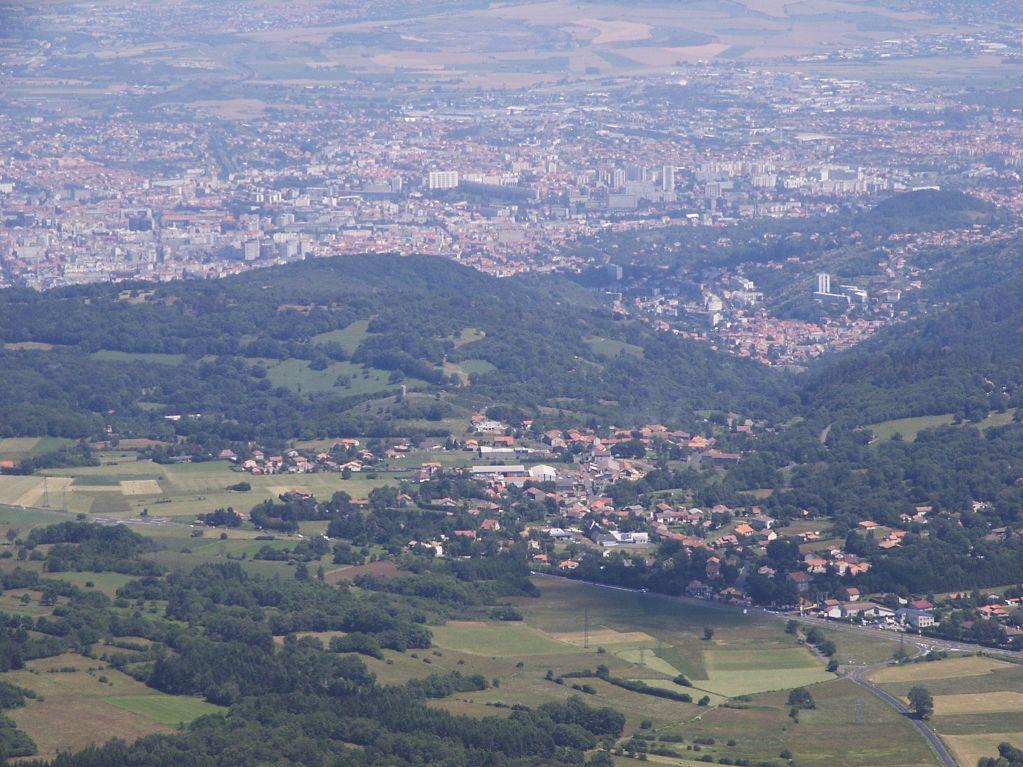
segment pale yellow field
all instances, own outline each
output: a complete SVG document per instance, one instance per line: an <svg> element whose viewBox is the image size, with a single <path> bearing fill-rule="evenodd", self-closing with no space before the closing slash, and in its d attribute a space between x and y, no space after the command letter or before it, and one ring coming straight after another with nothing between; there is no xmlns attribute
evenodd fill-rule
<svg viewBox="0 0 1023 767"><path fill-rule="evenodd" d="M1017 746L1023 743L1023 732L1013 732L1011 733L987 733L964 735L942 735L942 739L952 751L959 764L965 767L976 764L981 757L990 756L997 756L999 744L1005 741Z"/></svg>
<svg viewBox="0 0 1023 767"><path fill-rule="evenodd" d="M934 697L934 715L976 714L1000 712L1016 712L1023 711L1023 693L1012 691L992 691L981 693L968 693L949 695L938 695Z"/></svg>
<svg viewBox="0 0 1023 767"><path fill-rule="evenodd" d="M11 476L5 475L0 477L0 503L18 506L41 506L44 499L48 496L52 506L57 503L65 490L70 489L71 479L64 477L50 477L46 479L40 476Z"/></svg>
<svg viewBox="0 0 1023 767"><path fill-rule="evenodd" d="M125 496L149 495L161 495L163 491L158 481L153 478L148 480L122 480L120 483L120 489Z"/></svg>
<svg viewBox="0 0 1023 767"><path fill-rule="evenodd" d="M103 664L76 654L65 654L58 657L29 661L25 670L2 674L2 680L37 691L41 699L28 701L25 707L10 710L7 714L38 743L40 756L53 758L59 749L80 749L115 735L130 740L157 732L171 732L171 728L107 703L102 699L116 695L140 695L153 694L153 690L128 676L112 669L103 670L110 683L101 683L96 675L86 674L85 669ZM79 671L58 673L46 670L74 666Z"/></svg>
<svg viewBox="0 0 1023 767"><path fill-rule="evenodd" d="M647 649L629 649L617 651L615 655L624 660L634 663L639 664L658 672L673 677L679 674L679 670L665 660L656 655L653 650Z"/></svg>
<svg viewBox="0 0 1023 767"><path fill-rule="evenodd" d="M0 503L19 505L19 500L22 496L31 491L35 488L37 484L41 484L40 478L31 476L16 476L4 475L0 477Z"/></svg>
<svg viewBox="0 0 1023 767"><path fill-rule="evenodd" d="M589 632L588 637L590 646L631 644L635 645L656 645L656 640L648 634L641 632L622 632L609 628L599 628ZM582 647L586 642L586 632L563 632L548 634L557 640Z"/></svg>
<svg viewBox="0 0 1023 767"><path fill-rule="evenodd" d="M648 40L651 35L651 25L624 20L613 20L586 18L577 20L577 24L597 31L597 35L590 42L598 45L603 44Z"/></svg>
<svg viewBox="0 0 1023 767"><path fill-rule="evenodd" d="M76 485L72 483L70 486L73 491L91 494L124 494L120 484L105 485L83 484ZM51 484L56 479L63 479L51 477L50 480Z"/></svg>
<svg viewBox="0 0 1023 767"><path fill-rule="evenodd" d="M40 437L12 437L8 438L0 439L0 453L27 454L33 450L40 441ZM13 346L7 343L6 347Z"/></svg>
<svg viewBox="0 0 1023 767"><path fill-rule="evenodd" d="M871 680L879 684L924 681L930 679L980 676L1000 670L1016 668L1014 664L1007 663L990 658L978 657L968 657L929 662L886 667L871 674Z"/></svg>

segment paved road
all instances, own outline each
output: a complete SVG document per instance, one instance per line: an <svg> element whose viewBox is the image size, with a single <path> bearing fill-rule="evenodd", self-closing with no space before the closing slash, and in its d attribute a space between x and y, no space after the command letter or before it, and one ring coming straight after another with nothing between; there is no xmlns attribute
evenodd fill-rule
<svg viewBox="0 0 1023 767"><path fill-rule="evenodd" d="M944 767L958 767L956 760L938 736L931 728L927 722L915 716L905 704L900 700L875 685L867 678L870 672L887 664L877 664L873 666L856 667L850 670L848 674L849 679L883 700L908 719L925 738Z"/></svg>
<svg viewBox="0 0 1023 767"><path fill-rule="evenodd" d="M533 576L572 581L610 590L645 594L662 599L705 608L765 617L786 621L794 619L802 623L820 626L830 631L859 634L889 641L897 641L901 635L905 642L925 652L931 650L974 653L983 652L987 656L1004 657L1023 662L1023 651L1001 650L968 643L839 622L808 615L770 610L757 607L745 607L682 596L673 596L642 590L604 584L553 574L533 572Z"/></svg>
<svg viewBox="0 0 1023 767"><path fill-rule="evenodd" d="M660 598L687 604L783 620L795 619L802 623L818 625L833 631L858 634L891 641L900 636L898 632L835 622L825 619L752 607L742 607L684 597L675 597L658 594L650 594ZM880 698L909 719L931 746L943 767L959 767L955 759L926 721L916 718L902 702L870 682L867 677L871 672L889 664L881 663L868 666L844 666L849 679ZM1023 652L1007 650L997 650L977 645L909 634L903 634L907 643L917 648L920 653L936 650L959 652L983 652L988 655L1023 659ZM647 593L646 591L608 585L542 573L533 573L538 576L586 583L596 587L633 593Z"/></svg>

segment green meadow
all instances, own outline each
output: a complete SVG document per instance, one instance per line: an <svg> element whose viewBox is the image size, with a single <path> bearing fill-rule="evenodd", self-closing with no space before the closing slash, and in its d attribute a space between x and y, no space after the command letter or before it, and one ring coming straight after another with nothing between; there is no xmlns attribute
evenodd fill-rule
<svg viewBox="0 0 1023 767"><path fill-rule="evenodd" d="M953 753L961 765L974 765L982 756L996 756L998 743L1009 742L1017 747L1023 747L1023 665L1006 662L987 657L969 656L936 661L907 664L881 669L872 675L872 680L891 694L906 700L910 688L921 684L933 694L934 712L931 718L931 725Z"/></svg>
<svg viewBox="0 0 1023 767"><path fill-rule="evenodd" d="M779 762L779 754L788 748L798 765L868 767L880 763L919 766L934 764L926 743L900 715L852 683L825 671L823 662L785 632L782 621L701 604L624 592L561 579L535 578L541 597L511 599L526 618L522 623L464 620L433 628L435 649L427 653L385 653L385 660L366 660L382 681L396 683L445 668L481 674L500 683L481 692L461 693L432 704L454 712L482 716L502 713L502 706L529 705L580 694L591 704L612 706L627 715L627 732L637 732L641 723L649 723L648 734L682 738L682 743L665 742L681 754L678 758L651 754L649 761L683 767L713 759ZM695 702L685 703L627 690L596 677L556 679L567 672L593 668L605 664L611 676L640 680L652 687L691 693ZM788 689L807 685L817 702L816 710L801 713L798 723L789 718ZM694 686L686 689L671 680L683 672ZM701 639L705 625L715 629L712 641ZM710 701L706 707L696 703L703 695ZM883 641L884 652L890 654L891 644Z"/></svg>

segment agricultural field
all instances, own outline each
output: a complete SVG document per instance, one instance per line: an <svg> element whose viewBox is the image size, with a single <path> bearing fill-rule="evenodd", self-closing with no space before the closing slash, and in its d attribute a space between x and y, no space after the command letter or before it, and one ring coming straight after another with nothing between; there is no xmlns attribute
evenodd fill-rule
<svg viewBox="0 0 1023 767"><path fill-rule="evenodd" d="M16 464L28 457L36 456L55 451L74 444L72 440L56 437L17 437L0 439L0 463L8 461Z"/></svg>
<svg viewBox="0 0 1023 767"><path fill-rule="evenodd" d="M962 765L974 765L980 757L996 755L998 743L1009 742L1018 747L1023 747L1023 666L986 657L973 656L910 664L881 669L872 675L872 680L888 692L905 700L911 687L918 685L926 687L934 697L934 712L930 723Z"/></svg>
<svg viewBox="0 0 1023 767"><path fill-rule="evenodd" d="M187 723L202 715L224 710L200 699L188 696L173 696L158 692L95 659L69 653L56 657L29 661L25 669L0 674L0 680L32 690L38 694L39 700L29 700L25 707L5 712L35 740L43 757L54 757L58 750L77 749L115 737L131 740L152 733L173 731L179 723Z"/></svg>
<svg viewBox="0 0 1023 767"><path fill-rule="evenodd" d="M835 657L842 665L855 666L872 665L892 660L900 647L900 643L895 637L889 638L881 638L876 635L867 634L851 631L838 631L817 627L821 634L826 638L834 642L837 648ZM906 650L913 650L910 646Z"/></svg>
<svg viewBox="0 0 1023 767"><path fill-rule="evenodd" d="M343 347L347 354L352 355L361 343L370 335L368 331L369 320L359 320L341 329L322 333L312 337L311 342L316 343L335 343Z"/></svg>
<svg viewBox="0 0 1023 767"><path fill-rule="evenodd" d="M262 360L267 370L267 378L273 385L286 388L298 393L308 394L332 391L352 395L381 392L396 385L389 382L389 375L387 371L367 367L349 362L333 362L322 370L312 369L306 360L296 359L286 360ZM403 382L409 386L423 384L417 379L409 379Z"/></svg>
<svg viewBox="0 0 1023 767"><path fill-rule="evenodd" d="M676 731L715 741L716 746L703 749L712 752L716 757L725 755L753 760L771 759L777 761L782 751L789 750L797 764L824 767L831 765L852 765L872 767L878 764L923 767L937 764L926 743L915 731L910 723L877 698L848 680L838 679L808 687L817 706L813 711L800 711L798 723L788 716L787 692L772 692L752 695L728 705L711 708L707 713ZM720 747L734 739L736 746L729 748Z"/></svg>
<svg viewBox="0 0 1023 767"><path fill-rule="evenodd" d="M931 764L928 749L904 719L851 683L826 672L822 662L785 631L783 621L704 604L625 592L561 579L536 578L541 597L510 599L524 617L524 621L460 620L433 627L434 647L405 653L385 651L383 659L362 658L383 683L398 683L448 670L483 675L490 683L486 690L456 694L430 703L453 712L478 716L505 715L513 705L534 705L582 694L591 704L612 706L627 716L627 733L639 732L641 723L650 722L649 732L683 741L670 744L681 756L650 760L683 767L704 756L755 761L775 760L787 748L799 764L863 767L879 763L920 767ZM20 726L36 739L44 756L59 748L83 746L97 731L130 739L152 732L164 732L216 708L196 698L170 696L155 692L95 659L69 655L29 663L29 668L0 676L37 692L43 697L12 713ZM229 537L192 538L186 526L156 526L149 530L162 549L148 556L172 569L188 569L203 562L236 560L253 574L293 576L293 565L252 560L261 546L280 548L294 545L290 540L255 541L253 531L229 530ZM624 689L603 678L557 678L604 664L612 678L644 681L649 686L693 695L689 703ZM0 595L1 610L36 617L53 611L40 603L39 593L14 590ZM110 573L56 573L47 575L111 594L130 577ZM815 710L802 712L797 723L788 716L787 693L794 686L808 686L818 704ZM60 517L39 512L0 509L0 523L34 524ZM977 679L1008 664L971 658L971 672ZM947 700L941 718L955 720L969 703L964 697ZM986 703L987 708L1018 705L1015 695L1002 695ZM42 562L9 560L5 567L22 566L38 569ZM303 633L327 643L337 632ZM672 681L680 672L692 680L692 689ZM910 667L897 667L881 673L906 674ZM705 627L714 629L711 640L703 639ZM46 721L61 721L60 727L46 729ZM707 706L695 702L706 695ZM968 669L949 667L962 675Z"/></svg>
<svg viewBox="0 0 1023 767"><path fill-rule="evenodd" d="M877 441L889 441L895 434L900 434L905 441L910 442L915 441L917 435L924 430L952 424L954 417L950 414L944 415L924 416L891 420L867 426Z"/></svg>
<svg viewBox="0 0 1023 767"><path fill-rule="evenodd" d="M17 79L12 88L35 95L87 93L100 86L112 89L125 88L135 72L153 68L169 69L182 88L178 98L192 110L226 119L254 119L280 103L280 86L311 86L368 77L381 88L414 81L439 81L460 88L588 87L595 80L628 72L640 75L664 72L688 63L713 60L775 62L840 78L861 77L866 66L874 77L897 77L902 81L954 76L990 78L1000 68L990 60L947 56L872 63L791 62L793 58L820 53L826 46L849 47L901 36L908 31L936 34L953 31L951 24L908 9L897 9L866 0L807 0L795 3L778 0L715 0L672 6L670 13L658 1L585 3L577 0L539 0L523 3L409 3L397 19L376 12L356 13L348 23L326 22L332 15L318 13L325 0L311 2L305 15L309 23L223 34L201 44L178 40L141 45L133 38L95 51L96 59L102 61L104 77L98 80L86 66L75 67L72 79ZM175 65L189 59L209 62L199 73ZM243 86L237 81L239 68L252 73ZM196 77L203 83L198 96L188 85ZM348 335L356 339L362 321Z"/></svg>
<svg viewBox="0 0 1023 767"><path fill-rule="evenodd" d="M913 442L921 431L953 424L954 418L951 413L942 415L924 416L891 420L866 426L871 431L877 441L888 441L896 434L901 434L904 440L908 442ZM1012 423L1016 415L1017 408L1010 408L1003 412L992 412L984 419L976 423L963 424L982 430L1008 425Z"/></svg>
<svg viewBox="0 0 1023 767"><path fill-rule="evenodd" d="M190 722L201 716L224 711L224 708L207 702L200 697L170 695L157 692L152 692L144 694L111 696L104 698L103 702L113 705L146 718L163 725L172 726Z"/></svg>
<svg viewBox="0 0 1023 767"><path fill-rule="evenodd" d="M693 681L703 688L726 697L734 697L755 693L808 685L832 679L833 675L826 673L818 662L802 647L750 651L746 646L734 649L720 650L716 649L704 651L704 664L707 671L707 681Z"/></svg>
<svg viewBox="0 0 1023 767"><path fill-rule="evenodd" d="M550 655L579 652L570 643L560 642L529 626L518 623L452 621L434 629L434 643L441 647L465 653L495 657L509 657L529 655Z"/></svg>
<svg viewBox="0 0 1023 767"><path fill-rule="evenodd" d="M32 476L0 476L0 504L53 509L125 519L138 517L146 509L150 518L165 518L190 522L196 515L221 507L233 507L245 512L262 501L292 490L311 493L320 498L325 498L342 489L356 499L364 499L374 487L398 482L394 475L383 475L373 480L357 474L346 481L339 473L320 473L253 476L235 469L227 461L160 465L147 460L136 460L136 454L128 451L101 453L101 466L52 469ZM242 481L248 482L252 489L246 493L226 489Z"/></svg>
<svg viewBox="0 0 1023 767"><path fill-rule="evenodd" d="M460 693L433 704L454 712L475 715L501 714L505 706L560 700L579 692L570 685L588 685L587 702L612 706L626 714L628 733L649 720L654 734L683 737L683 743L669 743L682 757L650 756L650 762L685 766L703 757L775 761L786 748L798 764L868 767L880 763L919 767L934 764L929 749L907 721L853 683L825 672L823 663L786 633L781 621L650 595L638 595L560 579L536 578L541 598L512 600L525 617L524 622L458 621L433 628L435 650L401 654L386 651L384 660L366 659L381 681L396 683L432 672L455 668L464 674L479 673L500 684L480 692ZM685 703L629 691L597 678L568 678L560 685L547 678L600 665L608 666L610 676L644 681L647 685L692 694L695 702ZM817 702L817 709L801 713L798 723L788 717L787 690L807 685ZM694 687L685 689L671 680L680 673L687 674ZM715 630L711 641L701 639L705 625ZM693 738L713 739L713 745L695 744ZM695 701L707 694L709 706L698 706ZM891 655L890 643L884 643L883 655Z"/></svg>

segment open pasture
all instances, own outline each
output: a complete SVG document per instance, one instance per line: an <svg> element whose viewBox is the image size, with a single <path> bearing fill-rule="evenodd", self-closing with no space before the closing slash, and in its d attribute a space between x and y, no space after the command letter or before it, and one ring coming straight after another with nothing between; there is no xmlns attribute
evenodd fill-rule
<svg viewBox="0 0 1023 767"><path fill-rule="evenodd" d="M45 577L49 579L62 580L87 589L94 589L112 597L116 594L117 590L132 580L136 580L136 576L118 573L107 572L70 571L71 572L46 573Z"/></svg>
<svg viewBox="0 0 1023 767"><path fill-rule="evenodd" d="M306 360L289 359L287 360L266 360L267 379L275 386L287 388L297 393L305 394L331 392L353 395L382 391L393 386L388 380L389 372L348 362L333 362L322 370L312 369Z"/></svg>
<svg viewBox="0 0 1023 767"><path fill-rule="evenodd" d="M998 756L998 744L1008 742L1018 748L1023 746L1023 729L1010 732L980 733L957 735L941 735L960 765L976 765L981 757Z"/></svg>
<svg viewBox="0 0 1023 767"><path fill-rule="evenodd" d="M130 740L155 732L169 732L180 722L188 722L200 715L222 709L192 697L176 697L157 692L100 661L69 653L57 657L29 661L25 669L0 674L0 679L35 691L41 699L28 701L25 707L5 712L38 743L41 757L54 757L59 750L80 748L115 736Z"/></svg>
<svg viewBox="0 0 1023 767"><path fill-rule="evenodd" d="M370 335L368 331L369 320L358 320L342 329L322 333L312 337L313 343L336 343L343 347L349 355L354 354L360 344Z"/></svg>
<svg viewBox="0 0 1023 767"><path fill-rule="evenodd" d="M894 635L890 638L850 631L819 629L824 636L834 642L837 649L834 657L843 665L856 666L872 665L891 660L899 648L898 640Z"/></svg>
<svg viewBox="0 0 1023 767"><path fill-rule="evenodd" d="M902 767L936 765L938 761L927 744L908 720L879 699L848 680L842 679L809 687L816 703L815 710L800 712L799 723L789 727L788 742L798 764L825 767L834 764L874 767L878 765L898 765ZM780 695L773 700L782 700Z"/></svg>
<svg viewBox="0 0 1023 767"><path fill-rule="evenodd" d="M14 437L0 439L0 461L10 461L16 464L27 458L52 452L74 444L72 440L63 438L46 436L44 437Z"/></svg>
<svg viewBox="0 0 1023 767"><path fill-rule="evenodd" d="M440 647L472 654L496 657L507 657L537 655L550 655L580 652L579 648L554 639L532 627L516 622L494 622L453 621L433 629L435 643Z"/></svg>
<svg viewBox="0 0 1023 767"><path fill-rule="evenodd" d="M1019 666L992 658L977 656L969 656L929 662L910 663L886 667L874 672L870 677L873 682L883 685L902 683L932 682L937 679L955 679L960 680L966 677L984 677L994 673L1000 673L1016 671L1023 674L1023 666Z"/></svg>
<svg viewBox="0 0 1023 767"><path fill-rule="evenodd" d="M194 696L181 696L169 695L153 691L147 694L119 695L102 698L103 702L136 714L163 725L174 726L183 723L188 723L203 715L224 712L224 708L207 702L202 698Z"/></svg>
<svg viewBox="0 0 1023 767"><path fill-rule="evenodd" d="M897 434L901 435L904 440L910 442L915 441L918 434L922 431L952 424L954 417L950 414L942 415L924 416L896 419L868 425L866 428L870 430L877 441L887 441Z"/></svg>
<svg viewBox="0 0 1023 767"><path fill-rule="evenodd" d="M1023 747L1023 665L1006 662L987 657L973 656L889 667L873 673L872 680L891 694L906 700L911 687L921 684L932 693L934 700L934 713L931 718L932 727L942 738L962 765L976 764L978 757L996 755L998 744L1006 741Z"/></svg>
<svg viewBox="0 0 1023 767"><path fill-rule="evenodd" d="M338 473L321 473L254 476L236 469L227 461L160 465L147 460L105 461L99 467L78 467L48 470L44 475L24 477L0 476L0 503L51 508L125 518L138 517L144 509L153 517L167 517L189 522L198 514L229 506L245 512L258 503L292 490L311 493L318 498L328 499L335 491L343 490L356 499L365 499L373 488L398 481L392 476L387 475L373 479L357 474L347 481ZM232 491L227 488L243 481L248 482L252 488L249 492Z"/></svg>
<svg viewBox="0 0 1023 767"><path fill-rule="evenodd" d="M943 414L890 420L866 426L871 431L877 441L886 441L891 439L896 433L901 434L904 440L910 442L915 441L920 432L925 430L954 424L954 418L952 414ZM970 426L982 431L1008 425L1014 422L1017 408L1010 408L1003 412L992 412L984 419L975 423L963 423L962 426Z"/></svg>
<svg viewBox="0 0 1023 767"><path fill-rule="evenodd" d="M707 679L696 682L700 687L727 697L733 697L774 690L782 690L809 685L833 679L833 675L826 672L819 662L805 648L796 647L787 649L704 651L704 661L707 671Z"/></svg>

